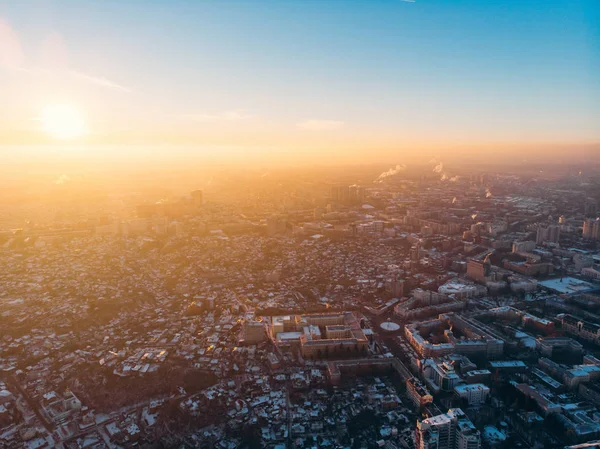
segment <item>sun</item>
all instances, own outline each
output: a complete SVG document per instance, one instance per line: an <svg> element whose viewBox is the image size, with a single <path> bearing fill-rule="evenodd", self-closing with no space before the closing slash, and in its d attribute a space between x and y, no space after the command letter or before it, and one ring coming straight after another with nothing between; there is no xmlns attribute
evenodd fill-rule
<svg viewBox="0 0 600 449"><path fill-rule="evenodd" d="M83 117L75 106L68 104L49 104L43 108L41 116L42 129L48 134L54 138L67 140L79 137L86 133L85 121Z"/></svg>

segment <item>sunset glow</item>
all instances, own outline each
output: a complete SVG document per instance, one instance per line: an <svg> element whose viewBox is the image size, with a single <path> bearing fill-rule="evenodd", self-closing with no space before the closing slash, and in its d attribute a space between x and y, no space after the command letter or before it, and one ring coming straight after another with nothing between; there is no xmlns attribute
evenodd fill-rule
<svg viewBox="0 0 600 449"><path fill-rule="evenodd" d="M574 7L572 2L555 0L542 4L528 0L507 6L496 2L445 2L440 0L380 2L354 2L350 8L339 2L276 2L269 7L256 7L247 2L222 3L175 0L166 7L156 0L145 1L141 18L138 2L75 2L79 12L52 0L37 16L26 13L37 8L37 0L25 0L0 7L0 94L3 100L0 128L4 144L29 146L85 143L93 147L85 153L107 155L106 146L161 146L165 151L140 152L140 160L170 157L174 151L216 159L236 147L235 162L248 163L259 160L290 162L338 162L340 155L355 162L407 163L412 159L428 160L435 155L480 155L481 148L505 155L539 155L560 146L599 148L600 96L597 29L598 1L586 0ZM153 44L157 27L166 30L158 46ZM195 148L217 146L223 151L195 151ZM560 30L561 41L556 42L556 30Z"/></svg>
<svg viewBox="0 0 600 449"><path fill-rule="evenodd" d="M54 138L64 140L74 139L82 136L86 131L85 125L83 117L75 106L68 104L52 104L44 107L41 116L42 129L49 135Z"/></svg>
<svg viewBox="0 0 600 449"><path fill-rule="evenodd" d="M0 0L0 369L0 449L170 449L600 449L600 0L310 0L120 0Z"/></svg>

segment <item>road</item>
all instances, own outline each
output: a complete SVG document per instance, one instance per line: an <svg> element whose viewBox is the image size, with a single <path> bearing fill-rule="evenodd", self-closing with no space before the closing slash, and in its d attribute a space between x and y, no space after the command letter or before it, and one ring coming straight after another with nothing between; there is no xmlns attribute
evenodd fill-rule
<svg viewBox="0 0 600 449"><path fill-rule="evenodd" d="M14 377L10 376L7 380L9 384L17 389L26 401L30 407L49 433L52 434L55 428L54 424L50 422L42 412L38 403L31 398L26 391Z"/></svg>
<svg viewBox="0 0 600 449"><path fill-rule="evenodd" d="M287 437L286 446L288 449L292 449L292 420L290 402L290 394L289 394L291 386L290 383L290 370L286 368L286 374L285 372L286 380L285 386L286 392L286 407L287 429L288 433Z"/></svg>

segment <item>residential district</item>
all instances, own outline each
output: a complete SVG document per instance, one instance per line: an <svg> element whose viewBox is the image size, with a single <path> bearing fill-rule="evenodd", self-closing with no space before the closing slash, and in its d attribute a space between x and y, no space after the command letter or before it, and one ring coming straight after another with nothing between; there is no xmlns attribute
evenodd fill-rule
<svg viewBox="0 0 600 449"><path fill-rule="evenodd" d="M52 196L2 204L0 243L0 448L286 448L476 449L481 448L600 448L600 181L598 173L562 167L556 174L534 170L452 170L433 160L430 167L416 170L400 165L371 174L367 170L214 175L214 181L183 192L130 189L84 192L83 180L65 174L48 187Z"/></svg>

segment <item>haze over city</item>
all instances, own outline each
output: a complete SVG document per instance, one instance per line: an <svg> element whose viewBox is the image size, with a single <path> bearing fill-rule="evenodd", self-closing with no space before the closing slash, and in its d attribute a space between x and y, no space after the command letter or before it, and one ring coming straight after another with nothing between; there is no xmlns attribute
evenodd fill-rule
<svg viewBox="0 0 600 449"><path fill-rule="evenodd" d="M0 449L600 449L600 2L596 0L345 0L0 0Z"/></svg>

